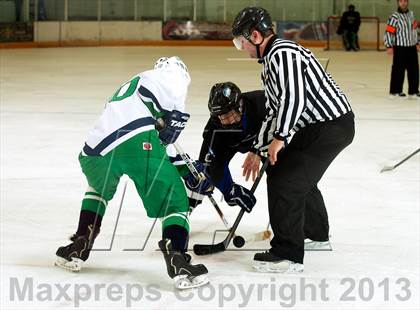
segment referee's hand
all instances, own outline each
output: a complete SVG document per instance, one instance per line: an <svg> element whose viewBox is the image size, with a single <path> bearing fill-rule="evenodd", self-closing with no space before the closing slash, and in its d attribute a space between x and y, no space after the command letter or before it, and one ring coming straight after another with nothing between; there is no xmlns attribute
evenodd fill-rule
<svg viewBox="0 0 420 310"><path fill-rule="evenodd" d="M274 165L276 163L277 159L277 155L280 150L284 147L284 141L279 140L275 138L274 138L270 144L268 149L268 153L271 166L272 165Z"/></svg>
<svg viewBox="0 0 420 310"><path fill-rule="evenodd" d="M252 152L248 152L248 154L242 166L243 170L243 177L244 175L247 182L249 178L252 173L252 179L254 182L259 172L259 168L261 160L260 156Z"/></svg>

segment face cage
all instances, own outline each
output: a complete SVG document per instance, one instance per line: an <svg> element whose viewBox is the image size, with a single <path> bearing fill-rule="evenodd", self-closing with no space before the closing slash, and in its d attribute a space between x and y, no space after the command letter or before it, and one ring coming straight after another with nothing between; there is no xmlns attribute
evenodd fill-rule
<svg viewBox="0 0 420 310"><path fill-rule="evenodd" d="M228 114L230 111L234 111L238 113L240 118L240 120L238 123L223 125L225 124L222 124L219 118L219 115L213 115L210 117L214 120L212 121L218 124L225 129L240 129L242 126L242 120L243 112L242 99L240 99L238 106L227 112L221 114Z"/></svg>

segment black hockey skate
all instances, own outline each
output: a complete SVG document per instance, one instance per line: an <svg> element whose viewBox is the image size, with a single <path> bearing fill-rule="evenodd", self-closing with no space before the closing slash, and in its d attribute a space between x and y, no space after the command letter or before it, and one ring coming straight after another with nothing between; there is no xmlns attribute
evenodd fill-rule
<svg viewBox="0 0 420 310"><path fill-rule="evenodd" d="M303 272L304 268L303 264L298 263L279 257L275 255L269 251L258 253L255 254L254 259L253 269L258 272L277 273L298 273Z"/></svg>
<svg viewBox="0 0 420 310"><path fill-rule="evenodd" d="M99 228L94 234L93 229L93 225L89 225L87 235L79 236L75 234L70 237L72 243L66 246L59 247L56 253L57 259L54 265L74 272L80 271L82 267L82 263L88 259L91 250L93 245L94 240L99 232Z"/></svg>
<svg viewBox="0 0 420 310"><path fill-rule="evenodd" d="M192 265L188 262L184 254L178 251L172 250L171 240L167 239L162 239L158 244L163 254L166 263L167 269L168 274L170 278L174 279L175 283L175 287L179 289L187 289L201 286L207 284L209 280L207 276L208 271L206 267L202 264Z"/></svg>

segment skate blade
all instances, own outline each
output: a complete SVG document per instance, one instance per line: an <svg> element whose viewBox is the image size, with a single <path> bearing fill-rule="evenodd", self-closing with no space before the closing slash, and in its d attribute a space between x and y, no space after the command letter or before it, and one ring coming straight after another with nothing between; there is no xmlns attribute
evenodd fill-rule
<svg viewBox="0 0 420 310"><path fill-rule="evenodd" d="M265 273L282 273L293 274L300 273L304 271L304 266L303 264L295 263L285 260L276 263L272 262L270 262L254 261L253 268L256 272Z"/></svg>
<svg viewBox="0 0 420 310"><path fill-rule="evenodd" d="M209 279L207 275L207 274L197 276L193 277L189 277L186 275L181 275L174 277L175 285L176 289L182 290L194 288L199 287L205 285L209 283Z"/></svg>
<svg viewBox="0 0 420 310"><path fill-rule="evenodd" d="M78 272L81 270L83 262L81 259L76 258L72 258L72 261L69 261L61 257L57 256L57 260L56 260L54 265L60 268L68 270L74 272Z"/></svg>
<svg viewBox="0 0 420 310"><path fill-rule="evenodd" d="M332 251L332 247L330 242L328 241L321 242L315 241L309 241L304 243L304 250L307 251Z"/></svg>

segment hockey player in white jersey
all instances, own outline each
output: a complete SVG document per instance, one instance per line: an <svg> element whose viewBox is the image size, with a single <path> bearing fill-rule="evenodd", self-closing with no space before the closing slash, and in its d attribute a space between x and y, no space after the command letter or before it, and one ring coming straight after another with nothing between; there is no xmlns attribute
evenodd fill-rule
<svg viewBox="0 0 420 310"><path fill-rule="evenodd" d="M71 237L72 244L58 248L56 266L75 271L81 271L82 263L88 259L94 241L100 230L102 220L108 203L114 196L120 177L124 174L128 175L134 183L149 217L162 219L162 239L158 244L163 253L169 276L175 280L176 287L181 289L205 285L208 281L206 268L203 264L194 265L190 264L190 257L186 252L189 232L188 201L185 189L180 175L184 177L187 188L203 193L212 191L212 184L205 177L198 181L184 167L176 168L171 162L167 154L189 119L189 114L185 113L185 101L190 78L186 65L177 57L163 57L156 62L154 69L140 73L119 88L107 103L101 116L89 133L79 159L82 170L86 177L89 186L83 199L77 232ZM164 119L164 126L158 131L154 128L158 119Z"/></svg>

